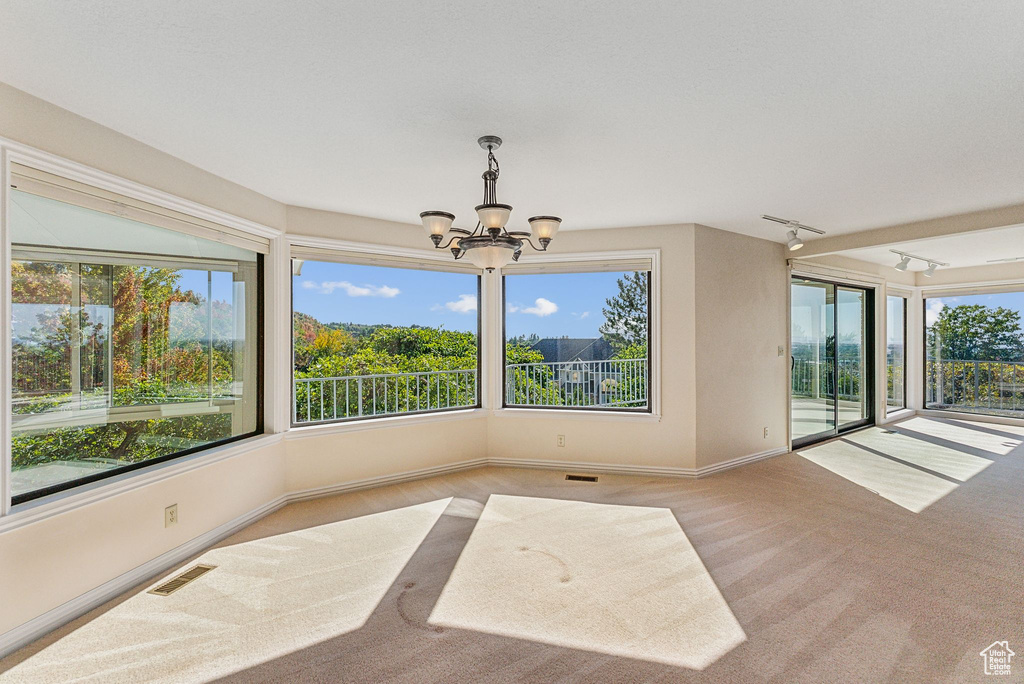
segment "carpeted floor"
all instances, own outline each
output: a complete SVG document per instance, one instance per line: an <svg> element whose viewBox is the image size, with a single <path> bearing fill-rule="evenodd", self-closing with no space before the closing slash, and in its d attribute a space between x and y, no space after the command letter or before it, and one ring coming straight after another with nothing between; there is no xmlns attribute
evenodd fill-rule
<svg viewBox="0 0 1024 684"><path fill-rule="evenodd" d="M0 681L454 682L899 681L985 681L981 651L997 639L1024 654L1024 429L918 417L886 430L872 428L818 446L698 480L601 475L598 483L568 482L562 472L489 468L300 503L272 514L196 558L217 568L168 598L147 594L148 583L0 661ZM1024 681L1023 662L1004 681Z"/></svg>

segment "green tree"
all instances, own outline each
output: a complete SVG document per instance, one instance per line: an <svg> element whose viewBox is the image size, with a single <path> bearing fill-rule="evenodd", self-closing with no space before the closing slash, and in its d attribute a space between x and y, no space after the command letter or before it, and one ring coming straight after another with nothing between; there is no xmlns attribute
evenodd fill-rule
<svg viewBox="0 0 1024 684"><path fill-rule="evenodd" d="M646 272L633 272L617 279L619 291L615 296L606 300L606 306L601 309L606 321L600 328L601 334L616 350L634 344L646 344L648 331L648 280Z"/></svg>
<svg viewBox="0 0 1024 684"><path fill-rule="evenodd" d="M1020 313L1010 309L971 304L943 308L936 321L928 330L928 354L947 360L1018 361L1024 357L1024 334L1021 327Z"/></svg>

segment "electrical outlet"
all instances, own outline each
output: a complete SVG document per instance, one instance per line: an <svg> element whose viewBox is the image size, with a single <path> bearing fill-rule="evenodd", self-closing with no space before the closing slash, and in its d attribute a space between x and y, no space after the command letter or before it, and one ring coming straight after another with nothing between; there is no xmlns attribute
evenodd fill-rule
<svg viewBox="0 0 1024 684"><path fill-rule="evenodd" d="M165 528L177 524L178 520L178 515L177 504L173 504L165 508Z"/></svg>
<svg viewBox="0 0 1024 684"><path fill-rule="evenodd" d="M557 447L565 447L565 436L563 435L558 435L557 438L556 443Z"/></svg>
<svg viewBox="0 0 1024 684"><path fill-rule="evenodd" d="M766 439L769 437L769 429L767 426L763 428L763 438Z"/></svg>
<svg viewBox="0 0 1024 684"><path fill-rule="evenodd" d="M785 355L785 351L784 347L782 345L778 346L778 355L779 357L783 357Z"/></svg>

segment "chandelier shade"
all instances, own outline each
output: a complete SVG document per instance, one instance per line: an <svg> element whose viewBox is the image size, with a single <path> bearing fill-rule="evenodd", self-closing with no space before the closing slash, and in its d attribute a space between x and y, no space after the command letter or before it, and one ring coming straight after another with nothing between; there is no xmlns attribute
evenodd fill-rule
<svg viewBox="0 0 1024 684"><path fill-rule="evenodd" d="M440 237L448 232L455 218L453 214L442 211L425 211L420 214L420 217L428 236L436 236Z"/></svg>
<svg viewBox="0 0 1024 684"><path fill-rule="evenodd" d="M545 251L560 227L561 218L553 216L536 216L529 219L530 231L510 231L506 229L513 206L497 202L496 186L500 171L494 152L503 142L496 136L482 136L477 143L487 151L488 166L482 177L484 182L483 203L475 207L478 219L476 228L472 231L452 226L455 217L452 213L441 211L426 211L419 214L424 228L437 249L450 249L456 261L468 256L470 262L479 268L487 270L501 269L511 261L518 261L525 242L537 251ZM449 241L442 246L442 239L447 234L451 234ZM536 238L540 246L535 245L530 238Z"/></svg>
<svg viewBox="0 0 1024 684"><path fill-rule="evenodd" d="M508 221L512 210L511 205L501 204L483 204L475 207L480 222L487 230L504 228Z"/></svg>

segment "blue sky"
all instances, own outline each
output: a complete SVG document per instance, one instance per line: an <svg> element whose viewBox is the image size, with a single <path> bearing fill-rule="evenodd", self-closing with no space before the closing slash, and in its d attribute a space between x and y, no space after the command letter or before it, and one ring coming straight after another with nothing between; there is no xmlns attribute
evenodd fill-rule
<svg viewBox="0 0 1024 684"><path fill-rule="evenodd" d="M293 277L293 305L295 310L313 316L322 322L343 322L441 326L450 330L477 331L477 275L305 261L301 276ZM606 299L617 292L616 273L511 276L506 279L508 312L507 331L509 336L535 333L541 336L597 337L603 320L601 309Z"/></svg>
<svg viewBox="0 0 1024 684"><path fill-rule="evenodd" d="M1017 311L1024 317L1024 292L1016 292L985 295L975 295L959 297L930 298L926 300L926 318L928 326L933 324L944 307L950 306L979 304L994 308L1001 307Z"/></svg>

